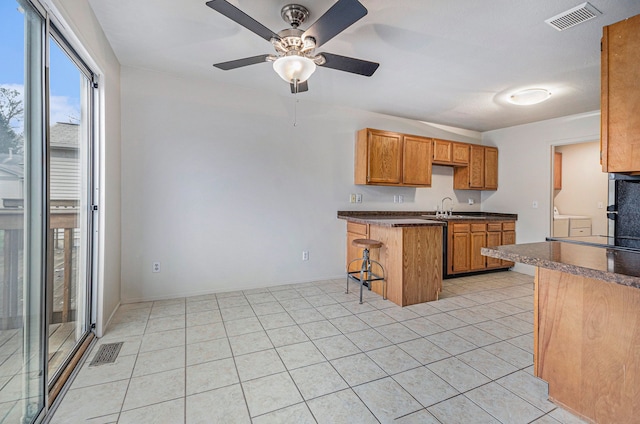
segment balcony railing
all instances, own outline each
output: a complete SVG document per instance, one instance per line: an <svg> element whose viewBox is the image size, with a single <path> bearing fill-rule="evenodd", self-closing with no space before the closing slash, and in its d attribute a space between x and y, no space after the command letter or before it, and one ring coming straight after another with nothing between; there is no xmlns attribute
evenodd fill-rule
<svg viewBox="0 0 640 424"><path fill-rule="evenodd" d="M76 319L76 297L75 281L77 270L75 254L78 238L80 213L76 202L65 201L63 206L52 202L49 231L47 259L48 267L46 280L48 311L50 311L49 324L70 322ZM0 330L22 327L24 290L24 210L20 207L0 209L0 263L2 270L0 317Z"/></svg>

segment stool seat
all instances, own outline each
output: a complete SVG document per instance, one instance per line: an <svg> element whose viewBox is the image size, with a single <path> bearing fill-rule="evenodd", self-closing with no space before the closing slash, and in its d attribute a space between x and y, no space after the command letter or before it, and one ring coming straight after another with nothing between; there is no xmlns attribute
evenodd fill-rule
<svg viewBox="0 0 640 424"><path fill-rule="evenodd" d="M371 239L356 239L352 241L352 245L359 248L368 249L373 249L382 247L383 243L379 241Z"/></svg>

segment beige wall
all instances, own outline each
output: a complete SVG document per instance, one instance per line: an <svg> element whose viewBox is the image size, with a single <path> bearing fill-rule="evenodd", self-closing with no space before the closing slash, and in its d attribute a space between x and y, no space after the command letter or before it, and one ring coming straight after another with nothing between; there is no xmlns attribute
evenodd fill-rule
<svg viewBox="0 0 640 424"><path fill-rule="evenodd" d="M554 203L562 215L581 215L590 217L592 221L592 234L597 235L607 235L607 227L606 208L608 196L608 173L603 173L599 161L600 148L598 140L593 142L556 146L556 151L562 153L562 190L555 190Z"/></svg>
<svg viewBox="0 0 640 424"><path fill-rule="evenodd" d="M123 177L122 200L122 237L123 302L157 299L343 277L345 262L346 222L335 217L338 210L433 210L445 195L457 200L456 210L480 210L480 192L453 191L453 168L435 167L432 188L403 188L354 185L354 148L356 131L368 127L479 143L480 134L436 127L415 121L332 105L313 103L300 96L297 105L297 125L293 126L295 97L285 93L277 95L241 87L122 67L122 173ZM349 193L363 193L363 204L349 204ZM153 261L161 261L161 273L152 273ZM395 194L403 194L405 203L392 203ZM310 251L309 261L301 261L302 250ZM467 204L469 196L475 200L473 207Z"/></svg>
<svg viewBox="0 0 640 424"><path fill-rule="evenodd" d="M78 52L94 69L100 76L100 117L99 154L100 166L98 183L100 190L99 256L97 290L97 310L96 332L99 337L119 304L121 295L121 263L120 234L121 198L120 189L121 183L120 160L120 120L121 116L120 97L120 65L92 11L88 2L73 0L52 0L64 23L66 34Z"/></svg>
<svg viewBox="0 0 640 424"><path fill-rule="evenodd" d="M543 241L550 235L552 203L552 182L551 161L553 146L557 145L598 140L600 136L600 112L596 111L582 114L574 115L496 130L483 133L483 143L497 146L500 152L499 161L499 189L495 192L482 192L483 210L493 210L517 213L519 217L517 224L517 244ZM533 268L525 265L517 264L516 270L533 274ZM533 207L534 200L538 205L537 209Z"/></svg>

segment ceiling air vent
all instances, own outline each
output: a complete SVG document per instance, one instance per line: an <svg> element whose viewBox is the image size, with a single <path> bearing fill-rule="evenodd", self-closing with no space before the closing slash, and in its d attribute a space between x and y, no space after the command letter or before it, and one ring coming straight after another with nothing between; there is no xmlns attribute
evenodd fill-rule
<svg viewBox="0 0 640 424"><path fill-rule="evenodd" d="M603 13L597 10L594 6L587 2L586 2L544 21L557 30L562 31L587 21L597 17Z"/></svg>

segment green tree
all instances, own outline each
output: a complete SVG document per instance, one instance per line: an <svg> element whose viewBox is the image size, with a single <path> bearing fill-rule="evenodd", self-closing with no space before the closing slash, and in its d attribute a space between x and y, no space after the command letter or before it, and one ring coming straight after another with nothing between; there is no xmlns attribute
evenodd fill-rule
<svg viewBox="0 0 640 424"><path fill-rule="evenodd" d="M23 150L23 138L21 134L16 134L11 125L11 121L15 120L19 121L23 119L24 110L20 94L17 90L4 87L0 87L0 153L9 153L10 149L15 153L21 154Z"/></svg>

